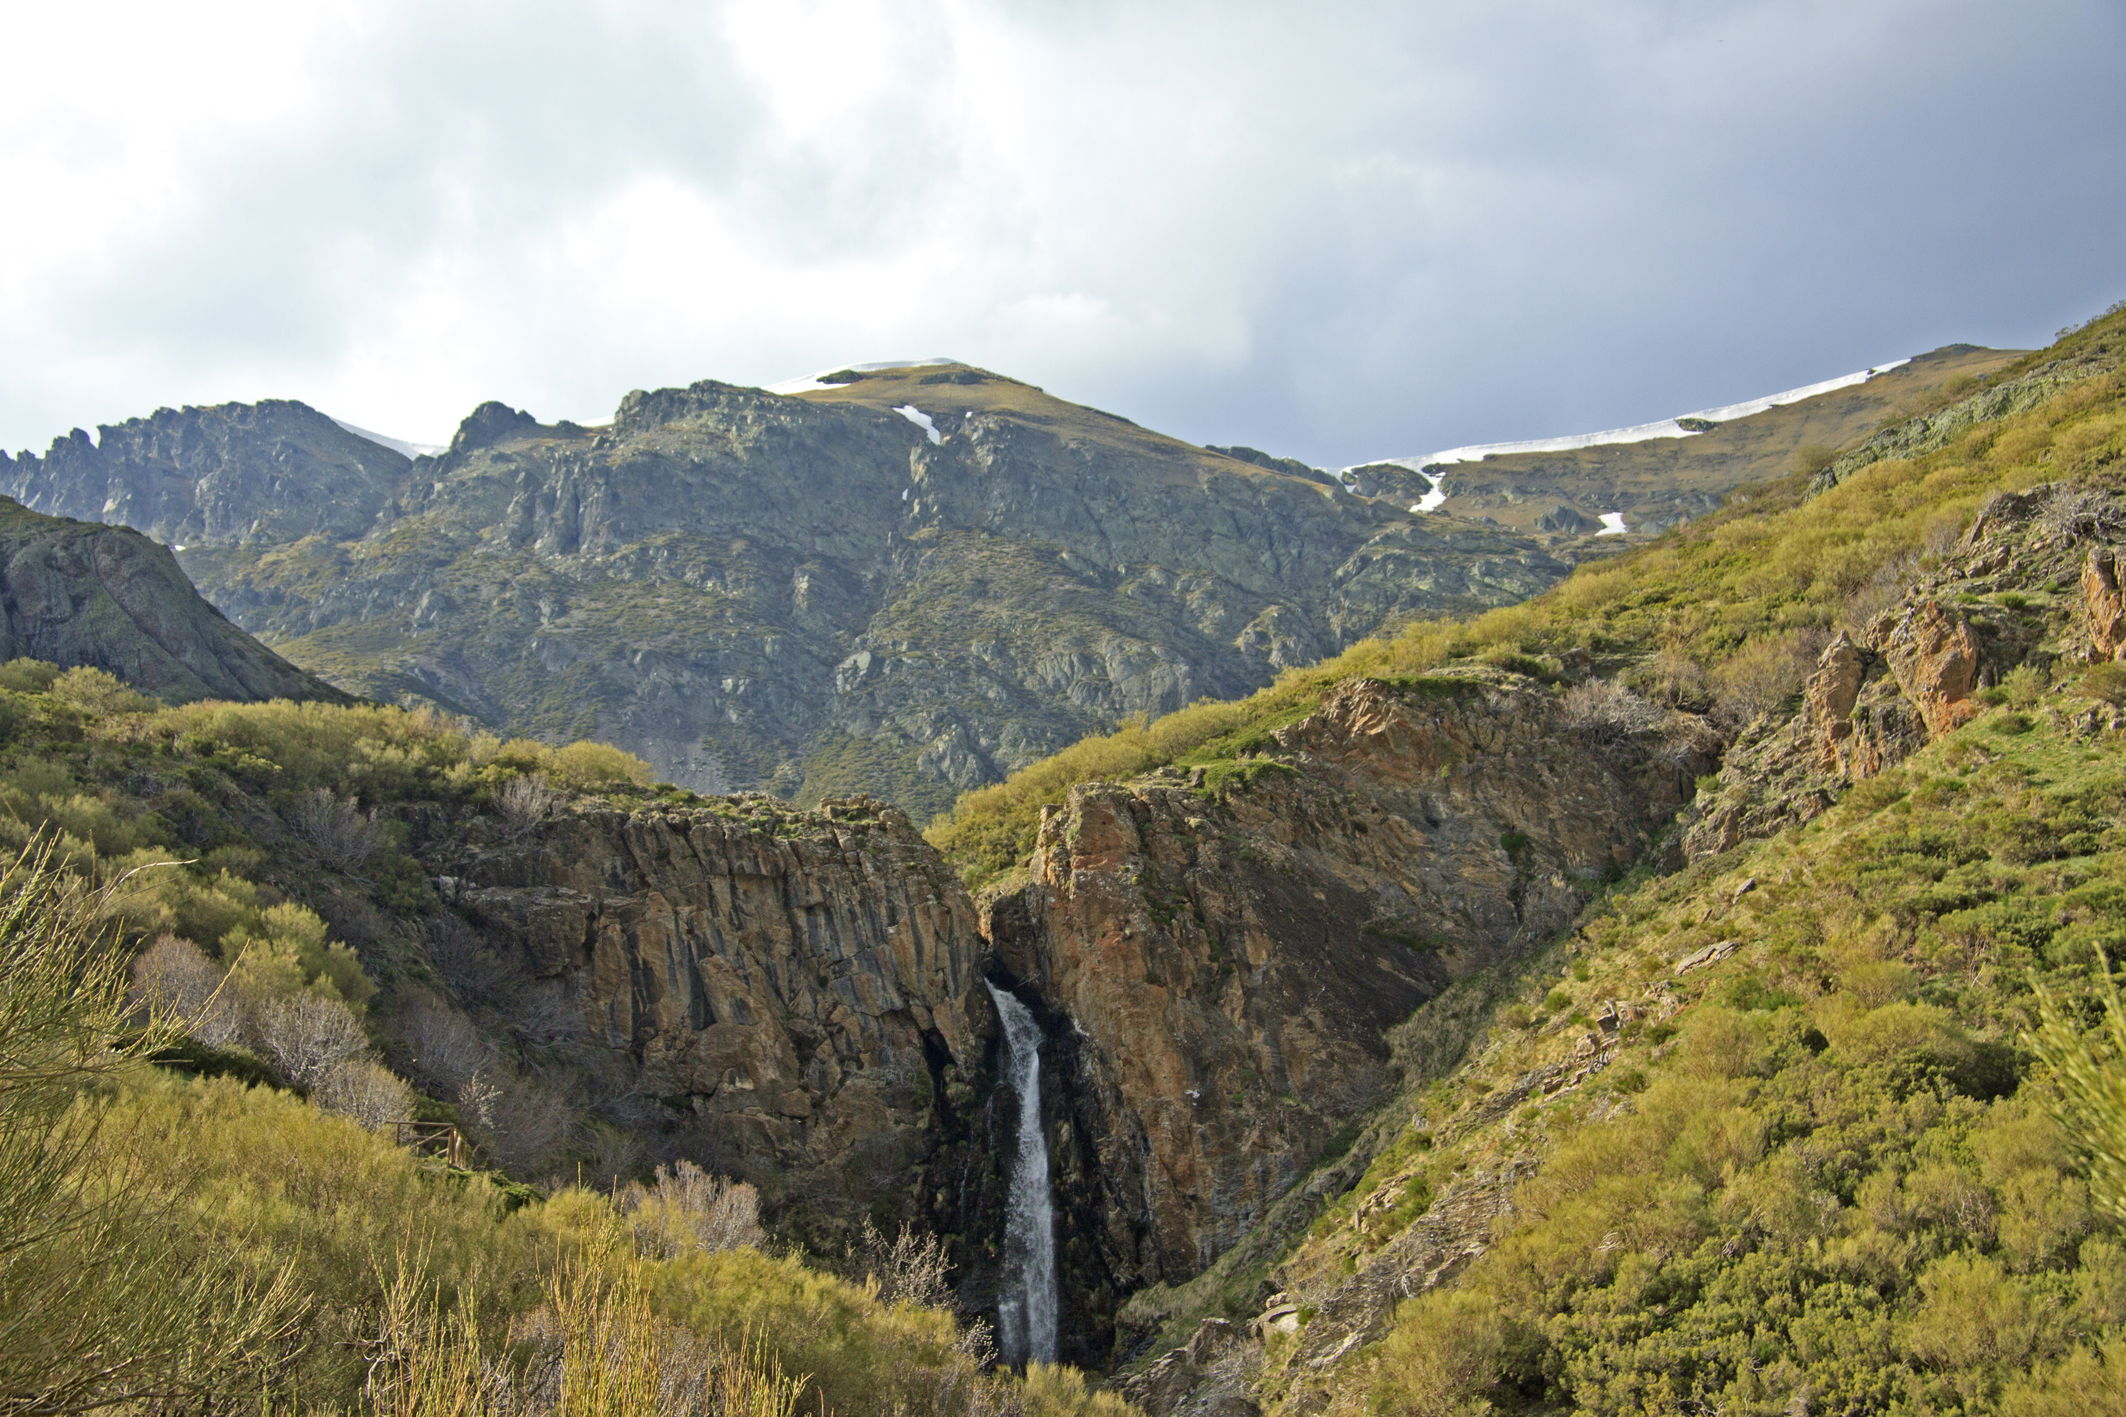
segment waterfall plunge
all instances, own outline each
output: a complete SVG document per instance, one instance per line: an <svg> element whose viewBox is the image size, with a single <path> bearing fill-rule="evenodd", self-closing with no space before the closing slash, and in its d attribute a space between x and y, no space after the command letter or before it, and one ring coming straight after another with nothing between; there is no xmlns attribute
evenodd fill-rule
<svg viewBox="0 0 2126 1417"><path fill-rule="evenodd" d="M1007 1070L1019 1101L1017 1145L1010 1181L1004 1252L1007 1286L999 1304L999 1342L1001 1355L1006 1362L1056 1361L1058 1293L1053 1212L1046 1140L1041 1121L1040 1084L1040 1027L1025 1004L991 983L988 987L1004 1026Z"/></svg>

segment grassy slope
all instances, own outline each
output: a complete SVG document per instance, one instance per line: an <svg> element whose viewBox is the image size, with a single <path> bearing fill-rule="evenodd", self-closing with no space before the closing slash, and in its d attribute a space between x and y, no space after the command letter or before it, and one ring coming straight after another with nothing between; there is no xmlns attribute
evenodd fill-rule
<svg viewBox="0 0 2126 1417"><path fill-rule="evenodd" d="M1676 513L1660 511L1680 494L1721 494L1735 487L1769 481L1792 472L1797 456L1806 460L1853 444L1885 422L1920 415L2014 362L2024 352L1953 347L1928 354L1861 384L1718 425L1699 435L1560 452L1505 455L1454 468L1447 474L1445 510L1465 516L1486 516L1518 530L1532 531L1537 518L1561 501L1590 516L1602 511L1623 511L1636 524L1638 508L1672 522Z"/></svg>
<svg viewBox="0 0 2126 1417"><path fill-rule="evenodd" d="M998 878L1030 851L1041 806L1060 801L1077 782L1134 775L1166 764L1227 758L1259 745L1265 731L1309 713L1331 686L1350 677L1418 674L1458 656L1489 653L1540 656L1581 649L1613 663L1665 654L1665 671L1689 680L1745 672L1750 656L1776 655L1784 638L1829 626L1859 603L1883 568L1955 533L1986 496L2091 468L2115 453L2120 434L2121 360L2126 358L2126 315L2111 315L1998 372L2003 380L2052 358L2095 354L2112 372L2082 382L2035 410L1972 430L1922 457L1882 462L1819 497L1805 498L1806 475L1797 474L1731 498L1726 508L1619 558L1585 567L1538 599L1468 620L1417 622L1395 637L1365 641L1318 665L1286 672L1270 687L1240 701L1203 704L1082 742L997 784L968 794L929 833L974 884Z"/></svg>
<svg viewBox="0 0 2126 1417"><path fill-rule="evenodd" d="M1321 1293L1477 1178L1528 1167L1486 1253L1459 1282L1404 1306L1389 1337L1339 1369L1346 1397L1369 1385L1386 1411L1779 1412L1804 1394L1813 1411L2051 1412L2038 1393L2102 1370L2115 1395L2126 1351L2102 1348L2126 1318L2126 1248L2091 1206L2069 1143L2047 1116L2052 1082L2025 1049L2036 981L2069 998L2086 998L2094 947L2120 951L2126 886L2126 762L2114 717L2097 728L2076 688L2022 675L1995 697L1999 707L1905 765L1863 785L1817 822L1696 870L1618 892L1530 979L1463 1066L1421 1094L1413 1121L1285 1262L1295 1292ZM1576 1047L1611 999L1631 1007L1614 1060L1580 1085L1567 1084ZM1287 1345L1272 1354L1273 1391L1307 1384ZM1679 975L1677 961L1724 940L1739 944L1725 960Z"/></svg>

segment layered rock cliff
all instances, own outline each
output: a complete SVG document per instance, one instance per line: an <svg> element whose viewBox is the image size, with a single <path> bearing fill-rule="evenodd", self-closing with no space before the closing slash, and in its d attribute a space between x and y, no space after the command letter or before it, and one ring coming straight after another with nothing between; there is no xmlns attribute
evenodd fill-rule
<svg viewBox="0 0 2126 1417"><path fill-rule="evenodd" d="M782 812L761 802L749 819L716 810L566 811L433 845L444 897L473 929L480 957L505 965L509 987L468 990L466 1005L492 1015L500 1033L535 1040L542 1071L564 1077L591 1115L631 1128L652 1148L755 1183L773 1203L798 1201L818 1219L853 1221L892 1200L920 1214L930 1203L912 1183L945 1138L966 1134L996 1017L980 981L984 953L966 893L898 812L863 802L829 803L816 814Z"/></svg>

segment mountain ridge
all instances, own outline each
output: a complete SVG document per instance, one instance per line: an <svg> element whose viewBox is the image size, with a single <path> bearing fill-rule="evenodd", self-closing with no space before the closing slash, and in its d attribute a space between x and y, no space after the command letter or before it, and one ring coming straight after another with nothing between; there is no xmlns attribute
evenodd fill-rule
<svg viewBox="0 0 2126 1417"><path fill-rule="evenodd" d="M1203 698L1228 698L1412 616L1465 612L1524 598L1556 580L1616 530L1546 487L1538 517L1470 503L1479 520L1421 511L1427 480L1402 468L1370 466L1341 479L1287 460L1200 448L975 366L942 360L827 370L787 397L712 380L627 395L607 425L546 424L497 402L473 410L443 450L414 459L291 401L159 412L0 463L0 486L49 511L137 524L177 548L183 566L238 623L350 691L398 702L423 702L549 742L601 736L646 757L662 777L703 790L762 788L805 801L853 790L883 790L921 817L1078 737ZM1739 472L1700 474L1699 503L1717 499Z"/></svg>
<svg viewBox="0 0 2126 1417"><path fill-rule="evenodd" d="M187 568L236 620L357 693L429 702L532 737L606 737L646 756L666 778L700 788L764 787L807 800L863 787L889 791L926 816L964 788L1124 717L1230 692L1417 609L1515 600L1562 574L1567 564L1525 537L1451 523L1418 526L1399 510L1195 448L993 374L956 366L919 368L793 399L714 381L627 396L608 426L546 425L496 403L473 411L443 454L410 462L296 404L166 412L0 466L3 482L52 509L134 520L178 546ZM894 406L936 409L937 427L923 430ZM965 656L963 627L979 628L978 657Z"/></svg>

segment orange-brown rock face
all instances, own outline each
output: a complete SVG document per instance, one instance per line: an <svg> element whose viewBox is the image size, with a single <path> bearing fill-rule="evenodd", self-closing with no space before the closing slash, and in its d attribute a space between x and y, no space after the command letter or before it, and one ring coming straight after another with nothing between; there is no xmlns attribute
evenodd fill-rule
<svg viewBox="0 0 2126 1417"><path fill-rule="evenodd" d="M1868 775L1880 767L1854 763L1854 727L1851 716L1867 674L1869 656L1842 631L1823 652L1816 670L1805 686L1804 699L1819 772L1858 776Z"/></svg>
<svg viewBox="0 0 2126 1417"><path fill-rule="evenodd" d="M1800 726L1815 774L1842 785L1871 777L1905 756L1918 742L1908 701L1901 697L1896 682L1885 675L1883 658L1858 644L1841 631L1823 651L1817 668L1805 685Z"/></svg>
<svg viewBox="0 0 2126 1417"><path fill-rule="evenodd" d="M2091 552L2084 564L2081 581L2085 621L2094 657L2100 660L2117 660L2126 649L2126 593L2122 593L2118 553L2107 547Z"/></svg>
<svg viewBox="0 0 2126 1417"><path fill-rule="evenodd" d="M449 892L507 975L495 1003L552 1077L571 1078L589 1112L654 1137L654 1148L757 1183L770 1199L796 1199L814 1220L850 1220L882 1200L919 1210L923 1166L956 1126L954 1095L967 1102L994 1020L979 974L983 952L969 899L949 870L898 812L865 804L827 804L819 814L774 809L756 824L707 810L571 813L529 826L516 839L468 848L455 864Z"/></svg>
<svg viewBox="0 0 2126 1417"><path fill-rule="evenodd" d="M1080 1250L1064 1259L1121 1285L1185 1278L1203 1268L1316 1162L1334 1133L1378 1100L1391 1080L1387 1031L1462 970L1545 942L1569 921L1597 881L1631 863L1710 761L1661 732L1566 723L1552 692L1496 675L1399 687L1359 680L1341 687L1317 714L1276 734L1278 761L1256 760L1251 780L1222 787L1180 773L1138 784L1081 786L1043 825L1030 881L985 899L986 925L1004 963L1068 1019L1079 1109L1070 1122L1078 1152L1059 1167L1081 1187Z"/></svg>
<svg viewBox="0 0 2126 1417"><path fill-rule="evenodd" d="M1900 688L1924 721L1930 738L1938 738L1959 726L1977 713L1980 706L1970 700L1980 683L1981 648L1970 624L1930 597L1908 610L1878 620L1869 633L1896 676Z"/></svg>

